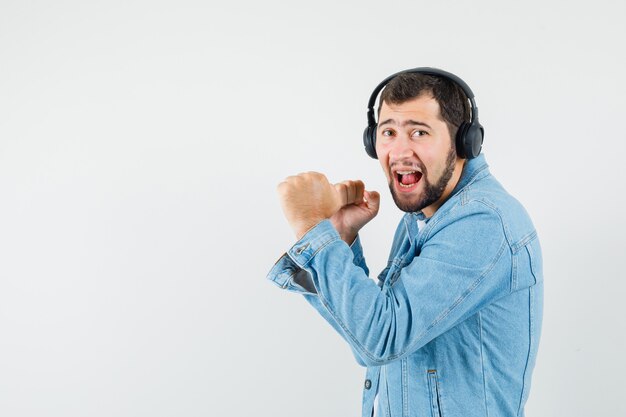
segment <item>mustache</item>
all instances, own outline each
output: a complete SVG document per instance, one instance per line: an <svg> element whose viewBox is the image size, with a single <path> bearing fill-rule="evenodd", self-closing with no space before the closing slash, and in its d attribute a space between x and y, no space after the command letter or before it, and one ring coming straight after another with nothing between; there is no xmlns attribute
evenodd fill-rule
<svg viewBox="0 0 626 417"><path fill-rule="evenodd" d="M426 174L426 167L420 162L422 161L418 161L398 160L400 161L395 161L390 164L389 169L390 173L392 172L394 168L409 168L413 170L418 170L422 172L422 174Z"/></svg>

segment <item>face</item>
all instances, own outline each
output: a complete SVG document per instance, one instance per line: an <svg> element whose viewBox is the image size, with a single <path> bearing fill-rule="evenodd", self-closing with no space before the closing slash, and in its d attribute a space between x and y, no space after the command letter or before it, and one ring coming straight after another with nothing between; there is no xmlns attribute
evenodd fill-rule
<svg viewBox="0 0 626 417"><path fill-rule="evenodd" d="M423 211L429 218L447 198L460 178L464 160L457 157L447 125L440 115L439 103L427 93L416 98L401 104L390 104L383 102L380 113L377 131L376 149L379 160L388 180L391 193L397 206L405 212Z"/></svg>

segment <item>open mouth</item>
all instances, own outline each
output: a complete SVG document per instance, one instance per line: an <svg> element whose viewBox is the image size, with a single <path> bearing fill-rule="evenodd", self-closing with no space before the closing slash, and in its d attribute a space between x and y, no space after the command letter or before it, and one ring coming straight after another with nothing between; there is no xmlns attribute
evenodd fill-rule
<svg viewBox="0 0 626 417"><path fill-rule="evenodd" d="M396 177L398 184L400 187L408 190L415 186L419 182L422 177L422 173L418 171L396 171Z"/></svg>

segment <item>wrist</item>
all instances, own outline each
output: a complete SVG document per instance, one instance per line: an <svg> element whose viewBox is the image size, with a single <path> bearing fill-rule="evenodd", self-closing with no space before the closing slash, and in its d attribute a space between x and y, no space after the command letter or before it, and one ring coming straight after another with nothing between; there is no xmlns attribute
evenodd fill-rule
<svg viewBox="0 0 626 417"><path fill-rule="evenodd" d="M297 240L299 240L303 238L307 233L325 219L326 218L320 218L322 219L318 219L304 223L301 224L296 227L294 227L294 231L296 235Z"/></svg>
<svg viewBox="0 0 626 417"><path fill-rule="evenodd" d="M343 241L350 245L353 243L357 236L358 232L358 230L337 230L340 236Z"/></svg>
<svg viewBox="0 0 626 417"><path fill-rule="evenodd" d="M354 233L354 234L343 236L344 235L340 235L343 241L347 243L350 247L353 244L357 237L357 233Z"/></svg>

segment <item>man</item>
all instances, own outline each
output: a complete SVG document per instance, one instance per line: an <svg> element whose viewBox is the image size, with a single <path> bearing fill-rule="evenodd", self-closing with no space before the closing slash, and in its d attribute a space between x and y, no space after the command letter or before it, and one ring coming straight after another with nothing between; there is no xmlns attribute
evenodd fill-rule
<svg viewBox="0 0 626 417"><path fill-rule="evenodd" d="M332 186L322 174L310 172L287 178L277 188L285 216L299 240L274 266L267 277L279 286L301 293L350 345L358 362L368 367L364 386L363 416L371 416L377 396L376 414L382 416L409 416L482 417L523 416L538 346L542 317L543 283L541 251L535 230L525 210L491 175L480 149L483 136L471 90L463 81L450 73L430 68L419 68L393 75L378 86L370 100L369 125L365 133L366 151L379 159L397 207L406 212L395 233L387 267L378 276L378 284L370 279L357 232L378 213L379 194L365 189L362 181L348 181ZM377 93L385 86L380 99L378 125L373 118L373 107Z"/></svg>

